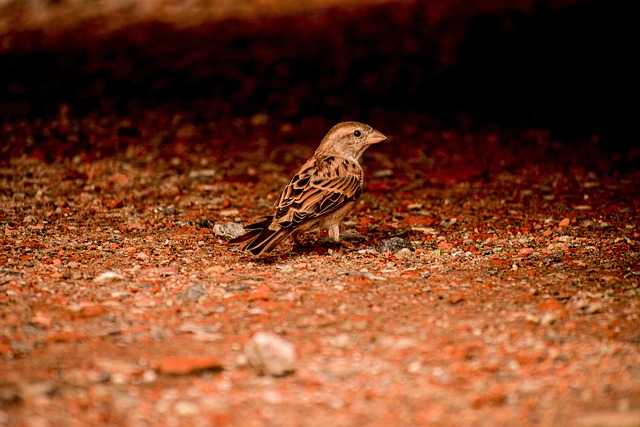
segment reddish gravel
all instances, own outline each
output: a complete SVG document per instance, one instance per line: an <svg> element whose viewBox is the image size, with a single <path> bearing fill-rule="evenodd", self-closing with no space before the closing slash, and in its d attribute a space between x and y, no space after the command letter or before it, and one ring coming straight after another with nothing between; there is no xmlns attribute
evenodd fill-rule
<svg viewBox="0 0 640 427"><path fill-rule="evenodd" d="M332 123L319 119L306 128L273 122L267 117L226 120L200 125L156 113L154 121L136 123L141 139L120 153L98 158L93 150L63 161L45 163L35 155L11 158L0 168L2 247L0 254L0 419L1 425L325 425L329 419L332 425L533 425L623 426L639 424L640 374L638 171L623 172L624 159L611 157L593 142L571 151L544 131L433 131L412 126L394 129L384 123L372 123L392 138L365 154L367 191L346 225L348 246L323 241L327 233L305 235L305 248L295 253L287 243L269 257L249 257L217 235L215 225L250 221L268 212L279 190ZM265 376L248 364L243 348L257 331L274 332L294 344L297 356L295 373L282 377ZM409 241L415 250L380 253L380 245L393 236ZM174 136L160 147L148 142L167 130ZM284 137L291 128L304 137Z"/></svg>
<svg viewBox="0 0 640 427"><path fill-rule="evenodd" d="M633 60L639 25L620 3L571 0L466 1L349 1L349 8L326 8L322 0L300 11L300 2L120 0L87 2L34 0L27 2L0 2L0 247L0 426L508 426L639 427L640 423L640 159L636 114L620 97L630 95L640 73ZM283 185L310 155L330 127L340 120L364 121L390 137L365 153L366 190L342 229L344 244L328 242L326 232L306 234L300 251L285 243L269 257L252 258L226 242L240 227L268 214Z"/></svg>

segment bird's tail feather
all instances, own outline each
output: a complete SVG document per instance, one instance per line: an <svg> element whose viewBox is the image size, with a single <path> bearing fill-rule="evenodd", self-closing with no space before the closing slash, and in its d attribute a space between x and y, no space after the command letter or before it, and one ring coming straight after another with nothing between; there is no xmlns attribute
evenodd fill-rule
<svg viewBox="0 0 640 427"><path fill-rule="evenodd" d="M235 244L244 242L248 240L254 239L256 237L272 223L273 216L265 216L262 221L252 224L246 226L245 229L249 231L242 235L237 237L230 240L229 243Z"/></svg>
<svg viewBox="0 0 640 427"><path fill-rule="evenodd" d="M255 255L265 252L266 253L270 252L284 239L291 234L292 230L285 229L273 230L268 228L273 220L273 216L267 216L261 221L244 227L249 231L243 235L230 240L230 243L240 243L247 242L242 249L250 252Z"/></svg>
<svg viewBox="0 0 640 427"><path fill-rule="evenodd" d="M250 252L255 255L259 255L261 253L269 253L284 239L291 234L291 230L285 229L273 230L266 228L259 233L256 237L243 247L243 249Z"/></svg>

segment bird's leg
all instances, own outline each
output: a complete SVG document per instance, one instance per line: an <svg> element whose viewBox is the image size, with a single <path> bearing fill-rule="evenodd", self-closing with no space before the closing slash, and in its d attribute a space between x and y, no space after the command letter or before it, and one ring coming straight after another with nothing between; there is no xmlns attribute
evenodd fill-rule
<svg viewBox="0 0 640 427"><path fill-rule="evenodd" d="M353 251L357 249L357 245L355 245L351 243L344 240L340 240L339 237L340 234L339 229L339 225L336 225L328 229L328 231L329 237L337 243L338 243L343 247Z"/></svg>
<svg viewBox="0 0 640 427"><path fill-rule="evenodd" d="M336 242L339 242L339 225L335 225L328 229L328 234L330 238Z"/></svg>
<svg viewBox="0 0 640 427"><path fill-rule="evenodd" d="M291 234L291 238L293 242L296 249L298 249L302 247L302 245L298 237L300 233L295 231Z"/></svg>

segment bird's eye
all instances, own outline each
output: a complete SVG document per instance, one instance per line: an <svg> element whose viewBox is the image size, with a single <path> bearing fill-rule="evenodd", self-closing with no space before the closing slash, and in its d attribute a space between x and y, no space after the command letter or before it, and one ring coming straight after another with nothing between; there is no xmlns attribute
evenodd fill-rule
<svg viewBox="0 0 640 427"><path fill-rule="evenodd" d="M354 136L359 137L363 134L362 133L360 130L356 130L353 132Z"/></svg>

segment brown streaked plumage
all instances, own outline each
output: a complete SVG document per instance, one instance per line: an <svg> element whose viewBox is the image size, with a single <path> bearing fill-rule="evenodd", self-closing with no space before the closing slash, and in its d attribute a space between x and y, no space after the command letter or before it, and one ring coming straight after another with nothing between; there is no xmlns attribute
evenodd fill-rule
<svg viewBox="0 0 640 427"><path fill-rule="evenodd" d="M332 240L339 241L339 226L343 219L351 212L360 196L364 183L364 175L359 160L365 150L371 145L387 139L385 135L365 124L356 122L342 122L331 128L312 157L301 167L283 190L275 204L275 213L271 216L264 217L263 221L247 226L247 233L230 241L232 243L245 243L243 249L256 255L270 252L289 235L299 245L298 237L303 233L315 229L327 229Z"/></svg>

